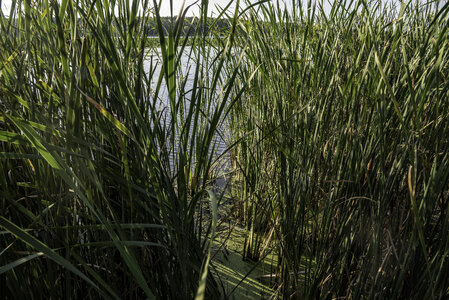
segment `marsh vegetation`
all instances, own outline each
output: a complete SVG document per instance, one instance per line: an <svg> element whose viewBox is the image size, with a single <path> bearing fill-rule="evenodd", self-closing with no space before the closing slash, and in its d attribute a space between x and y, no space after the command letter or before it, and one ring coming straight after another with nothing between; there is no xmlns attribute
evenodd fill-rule
<svg viewBox="0 0 449 300"><path fill-rule="evenodd" d="M208 1L201 1L199 19L186 23L186 6L167 22L158 13L158 1L71 1L13 1L10 13L0 15L0 288L5 299L111 298L116 299L200 299L239 298L238 287L245 286L265 291L251 293L251 297L294 299L443 299L449 297L449 60L448 3L436 1L405 1L394 6L380 1L335 0L327 10L322 2L295 3L289 8L265 0L242 7L239 2L213 19L207 18ZM215 30L211 21L226 20L226 30ZM149 27L157 31L159 43L149 41ZM223 271L239 273L238 280ZM243 260L252 266L237 267ZM187 24L192 34L184 37Z"/></svg>

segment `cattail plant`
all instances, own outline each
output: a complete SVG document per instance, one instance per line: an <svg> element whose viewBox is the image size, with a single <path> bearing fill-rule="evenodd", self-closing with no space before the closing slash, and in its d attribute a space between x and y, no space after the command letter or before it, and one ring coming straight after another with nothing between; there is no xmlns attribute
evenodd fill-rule
<svg viewBox="0 0 449 300"><path fill-rule="evenodd" d="M236 170L234 195L241 203L241 221L249 230L245 251L246 258L261 259L268 248L263 245L269 243L277 247L278 265L272 277L279 288L278 296L286 298L444 298L448 296L447 276L448 226L448 122L446 122L448 107L448 4L406 1L395 5L378 1L335 1L327 9L325 3L310 1L305 4L294 1L288 12L280 2L251 8L241 19L237 44L245 48L245 63L240 67L241 83L247 86L243 99L233 107L230 119L230 130L238 143L233 154Z"/></svg>
<svg viewBox="0 0 449 300"><path fill-rule="evenodd" d="M131 298L167 299L217 297L220 292L216 280L208 270L211 245L216 224L217 200L210 186L215 160L216 135L230 104L238 100L238 95L231 100L230 94L235 78L224 78L222 69L233 43L233 32L221 43L212 42L209 32L199 33L207 18L207 1L201 2L201 13L192 37L181 37L188 6L176 13L172 1L165 3L171 7L171 25L163 27L157 1L13 1L10 16L0 15L0 85L1 209L0 226L2 293L6 298ZM148 47L148 30L154 23L158 32L159 47ZM196 66L192 69L183 69L180 59L186 56ZM194 46L186 48L187 40L192 40ZM161 65L157 66L152 57L158 57Z"/></svg>

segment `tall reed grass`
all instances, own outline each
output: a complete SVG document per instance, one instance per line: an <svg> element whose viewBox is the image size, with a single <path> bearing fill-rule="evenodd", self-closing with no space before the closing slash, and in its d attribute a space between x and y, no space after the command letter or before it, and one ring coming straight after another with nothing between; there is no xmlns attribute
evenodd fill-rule
<svg viewBox="0 0 449 300"><path fill-rule="evenodd" d="M0 108L1 238L0 271L2 278L2 295L8 299L63 298L168 299L218 297L220 291L216 280L208 273L210 249L216 222L217 200L209 186L214 166L215 135L229 106L228 95L233 86L233 78L222 78L222 69L232 43L232 33L225 42L216 43L197 34L191 38L195 44L188 54L188 58L197 62L194 69L182 70L180 61L186 50L187 38L180 38L188 6L175 13L171 1L172 21L168 32L163 30L157 1L42 1L14 1L8 19L3 14L0 19ZM156 19L160 48L147 48L150 18ZM158 75L150 55L160 55L162 70ZM207 19L207 1L201 5L201 20ZM143 66L150 60L149 73ZM186 84L188 80L194 81L187 90Z"/></svg>
<svg viewBox="0 0 449 300"><path fill-rule="evenodd" d="M273 275L281 297L302 299L321 298L441 299L449 296L448 281L449 226L448 208L449 144L448 111L449 81L448 20L449 4L441 2L406 1L395 6L377 1L334 1L328 13L323 3L310 1L306 5L297 2L289 13L279 4L268 3L251 9L241 20L237 44L245 49L245 62L240 69L241 80L247 87L244 98L235 105L229 120L231 132L238 143L234 152L234 164L238 171L234 179L236 188L234 194L241 202L240 219L249 231L245 246L245 256L249 259L260 259L273 245L277 246L278 265Z"/></svg>
<svg viewBox="0 0 449 300"><path fill-rule="evenodd" d="M394 7L381 1L334 0L329 13L321 2L296 3L288 10L279 2L259 1L239 10L239 0L233 12L223 10L216 20L225 17L231 20L227 33L198 30L194 37L181 38L188 6L176 13L171 0L172 21L168 31L162 24L158 1L71 1L14 1L9 16L0 15L0 161L1 203L0 262L1 290L5 298L104 298L195 299L227 297L210 254L217 227L220 196L214 194L217 140L226 125L229 137L233 204L239 209L234 216L248 231L243 248L244 260L260 260L271 251L278 259L272 275L276 298L295 299L330 298L441 299L448 298L449 256L449 121L449 66L448 3L406 1ZM156 20L160 48L148 47L149 17ZM206 28L209 1L201 1L198 25ZM187 71L181 64L182 56L196 63ZM161 57L162 71L158 73L152 55Z"/></svg>

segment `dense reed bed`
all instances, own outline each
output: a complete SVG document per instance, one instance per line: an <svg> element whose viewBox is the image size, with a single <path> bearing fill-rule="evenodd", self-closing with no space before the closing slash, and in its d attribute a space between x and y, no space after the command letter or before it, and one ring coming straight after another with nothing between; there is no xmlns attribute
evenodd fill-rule
<svg viewBox="0 0 449 300"><path fill-rule="evenodd" d="M209 1L202 1L194 36L182 37L188 6L173 12L171 26L163 25L156 1L71 1L14 1L9 16L0 17L0 259L1 293L8 299L110 298L121 299L195 299L228 297L210 255L219 217L248 229L242 258L257 261L270 253L278 257L272 275L273 298L298 299L374 298L395 299L441 299L449 297L449 121L449 66L448 3L407 1L396 7L386 5L381 1L334 1L329 13L319 2L295 3L286 10L282 4L263 1L241 10L237 0L233 11L224 12L215 19L228 18L229 27L219 32L198 29L214 27L207 15ZM226 127L232 168L217 169L216 145ZM230 189L218 194L213 184L217 174L227 171ZM160 49L148 40L148 26L156 20ZM231 196L231 213L224 216L219 203L224 192ZM163 69L159 73L152 56L159 56ZM191 69L182 67L181 57L193 62ZM172 0L162 3L173 7Z"/></svg>
<svg viewBox="0 0 449 300"><path fill-rule="evenodd" d="M448 3L407 1L397 6L376 1L335 1L329 13L318 3L308 2L308 6L296 5L287 15L280 5L266 4L251 10L246 19L241 21L239 42L245 49L245 62L240 69L241 82L246 83L245 97L237 103L229 120L233 135L240 140L234 152L234 164L237 169L235 195L242 203L239 215L249 232L245 245L245 258L258 260L272 249L266 245L276 245L278 264L274 277L281 297L305 299L320 298L440 299L448 297L449 211L449 147L449 98Z"/></svg>
<svg viewBox="0 0 449 300"><path fill-rule="evenodd" d="M180 39L187 7L176 13L167 31L163 31L156 1L43 1L14 1L9 18L2 16L0 20L0 69L1 225L0 254L2 283L1 294L8 299L114 298L119 299L187 299L207 295L216 298L220 292L215 279L208 272L210 247L216 220L217 199L209 187L214 165L215 134L226 112L232 81L222 77L222 69L232 42L232 34L216 43L213 49L208 44L212 38L208 32L190 37L197 45L187 54L190 60L200 61L194 69L181 70L180 62L188 39ZM160 48L147 48L149 18L157 21ZM156 75L152 57L159 55L163 70ZM200 7L206 20L207 2ZM194 80L186 89L187 78ZM144 64L150 64L146 73Z"/></svg>

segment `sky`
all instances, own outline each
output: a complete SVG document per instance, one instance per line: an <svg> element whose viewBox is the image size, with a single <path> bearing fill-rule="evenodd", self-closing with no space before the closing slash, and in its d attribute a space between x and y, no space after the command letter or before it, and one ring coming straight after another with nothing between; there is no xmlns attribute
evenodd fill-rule
<svg viewBox="0 0 449 300"><path fill-rule="evenodd" d="M218 10L214 6L224 7L228 4L230 0L209 0L209 15L212 13L216 15ZM185 0L184 7L196 3L193 7L191 7L188 13L189 16L195 15L199 15L199 5L201 4L201 0ZM163 16L170 16L170 0L162 0L162 3L160 13ZM2 9L5 14L9 14L10 9L12 0L0 0ZM173 11L174 15L177 15L181 7L183 0L173 0ZM232 2L236 2L235 0ZM233 7L235 8L235 4Z"/></svg>
<svg viewBox="0 0 449 300"><path fill-rule="evenodd" d="M209 0L209 16L211 13L216 15L219 11L214 7L225 7L229 2L229 0ZM201 0L195 1L197 0L185 0L184 8L189 5L194 4L188 11L187 15L191 16L194 15L199 16L199 5L201 5ZM162 16L166 16L170 15L170 9L169 0L162 0L162 4L160 13ZM174 15L177 15L182 4L183 0L173 0L173 4L174 8L173 11ZM235 5L233 5L233 6L235 10ZM237 1L232 1L235 2Z"/></svg>
<svg viewBox="0 0 449 300"><path fill-rule="evenodd" d="M234 3L229 7L234 10L235 6L236 0L209 0L209 10L208 15L211 16L211 15L216 16L219 10L215 7L225 7L230 1ZM199 15L199 6L202 0L185 0L184 7L194 4L188 11L187 16ZM170 16L170 0L162 0L162 4L160 10L160 16ZM9 14L10 9L11 5L11 0L0 0L2 9L5 14ZM176 15L178 14L182 4L184 0L173 0L173 14ZM288 5L291 4L292 0L279 0L282 2L286 1ZM244 6L245 1L241 0L241 6ZM251 0L255 2L258 0Z"/></svg>
<svg viewBox="0 0 449 300"><path fill-rule="evenodd" d="M199 15L199 6L202 0L172 0L173 2L173 14L178 15L180 9L183 1L185 1L184 7L194 4L188 11L187 16ZM234 11L236 0L209 0L209 9L208 16L217 16L219 10L215 7L225 7L230 1L233 3L230 8ZM170 0L162 0L162 4L160 10L160 16L170 16ZM11 0L0 0L1 7L5 15L9 14L11 4ZM333 0L324 0L325 2L324 8L327 14L330 10L330 6L329 2L333 2ZM291 6L293 0L279 0L279 2L287 4L287 7ZM254 3L260 0L241 0L241 6L244 6L244 3L249 2ZM400 0L383 0L383 3L400 3ZM306 0L296 0L296 2L301 2L306 3ZM275 3L278 0L269 0ZM442 0L441 3L443 3L448 0ZM150 4L152 1L150 0ZM161 0L157 0L158 2Z"/></svg>
<svg viewBox="0 0 449 300"><path fill-rule="evenodd" d="M211 12L214 16L223 8L231 2L233 2L229 8L233 13L235 10L235 5L237 1L235 0L209 0L209 10L208 15L211 16ZM199 5L201 4L201 0L185 0L185 7L196 2L198 4L190 8L190 9L187 15L191 16L192 15L198 15L199 11ZM162 0L163 4L165 2L167 3L161 7L161 15L170 15L169 4L169 0ZM174 10L174 14L176 15L180 8L182 4L183 0L173 0ZM261 0L240 0L240 7L246 7L246 3L255 3ZM292 0L279 0L282 5L287 4L287 8L292 5ZM306 0L296 0L297 3L302 2L306 3ZM272 3L276 3L277 0L270 0ZM324 7L330 8L329 3ZM330 0L324 0L327 2Z"/></svg>

